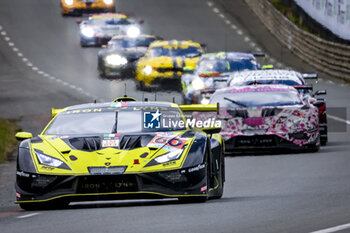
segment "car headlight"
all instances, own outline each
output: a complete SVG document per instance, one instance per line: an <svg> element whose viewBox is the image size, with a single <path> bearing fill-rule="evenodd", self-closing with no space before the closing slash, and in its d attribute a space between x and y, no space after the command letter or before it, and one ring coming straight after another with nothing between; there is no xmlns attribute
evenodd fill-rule
<svg viewBox="0 0 350 233"><path fill-rule="evenodd" d="M73 5L74 1L75 0L65 0L65 3L70 6Z"/></svg>
<svg viewBox="0 0 350 233"><path fill-rule="evenodd" d="M112 54L107 56L106 56L105 60L108 65L113 66L122 66L127 64L128 62L128 60L123 56L116 54Z"/></svg>
<svg viewBox="0 0 350 233"><path fill-rule="evenodd" d="M109 5L113 4L113 0L104 0L104 3L108 5Z"/></svg>
<svg viewBox="0 0 350 233"><path fill-rule="evenodd" d="M201 78L197 78L193 80L192 83L192 88L197 91L198 90L204 89L205 87L205 85L202 79Z"/></svg>
<svg viewBox="0 0 350 233"><path fill-rule="evenodd" d="M60 160L47 155L40 151L36 150L35 149L35 153L40 164L49 166L59 168L66 169L70 170L70 169L64 162Z"/></svg>
<svg viewBox="0 0 350 233"><path fill-rule="evenodd" d="M81 29L81 34L86 37L90 38L94 36L94 32L95 33L93 29L89 27L85 27Z"/></svg>
<svg viewBox="0 0 350 233"><path fill-rule="evenodd" d="M166 154L159 156L154 160L158 163L163 163L178 159L180 158L183 151L184 150L177 150L175 151L166 153Z"/></svg>
<svg viewBox="0 0 350 233"><path fill-rule="evenodd" d="M151 66L147 65L148 66L145 66L142 72L142 73L146 75L150 75L152 73L153 69Z"/></svg>
<svg viewBox="0 0 350 233"><path fill-rule="evenodd" d="M128 28L127 33L128 36L134 38L139 36L140 34L141 33L139 28L135 26L132 26Z"/></svg>

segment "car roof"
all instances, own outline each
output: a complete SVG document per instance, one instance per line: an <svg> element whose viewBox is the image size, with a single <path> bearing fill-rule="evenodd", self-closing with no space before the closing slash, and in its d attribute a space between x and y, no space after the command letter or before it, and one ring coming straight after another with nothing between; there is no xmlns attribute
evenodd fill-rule
<svg viewBox="0 0 350 233"><path fill-rule="evenodd" d="M152 43L150 47L154 47L175 48L186 48L191 46L201 48L202 50L200 43L189 40L167 40L163 41L156 41Z"/></svg>
<svg viewBox="0 0 350 233"><path fill-rule="evenodd" d="M107 108L118 108L135 107L139 107L160 108L164 108L177 107L178 105L168 102L149 102L133 101L130 101L126 102L115 102L95 103L90 103L78 105L70 106L64 109L67 111L82 110L88 109Z"/></svg>
<svg viewBox="0 0 350 233"><path fill-rule="evenodd" d="M272 85L251 85L237 86L233 86L217 90L216 92L219 93L225 93L240 92L249 92L248 89L256 90L259 89L259 92L263 92L282 91L280 90L295 92L299 93L298 92L294 87L285 85L276 84Z"/></svg>
<svg viewBox="0 0 350 233"><path fill-rule="evenodd" d="M272 69L270 70L264 70L244 71L235 73L230 76L234 79L239 79L243 81L256 80L270 80L268 79L275 80L290 80L298 82L303 81L302 75L298 72L291 70L276 70Z"/></svg>
<svg viewBox="0 0 350 233"><path fill-rule="evenodd" d="M201 56L201 59L252 59L256 60L255 59L254 55L250 53L236 52L219 52L215 53L206 53Z"/></svg>

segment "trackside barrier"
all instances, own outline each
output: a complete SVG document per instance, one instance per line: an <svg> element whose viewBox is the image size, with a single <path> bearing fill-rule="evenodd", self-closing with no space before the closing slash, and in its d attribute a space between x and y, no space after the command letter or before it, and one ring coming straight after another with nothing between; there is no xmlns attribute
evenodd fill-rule
<svg viewBox="0 0 350 233"><path fill-rule="evenodd" d="M299 28L280 12L267 0L244 0L247 4L267 28L279 41L300 58L316 68L317 69L334 77L349 81L350 81L350 46L343 45L338 43L327 41L316 36Z"/></svg>

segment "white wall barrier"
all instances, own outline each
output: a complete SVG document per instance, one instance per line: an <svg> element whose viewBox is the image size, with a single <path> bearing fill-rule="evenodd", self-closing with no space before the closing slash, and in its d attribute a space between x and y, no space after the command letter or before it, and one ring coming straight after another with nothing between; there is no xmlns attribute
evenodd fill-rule
<svg viewBox="0 0 350 233"><path fill-rule="evenodd" d="M296 4L300 6L309 16L339 37L346 40L350 40L350 0L294 0Z"/></svg>
<svg viewBox="0 0 350 233"><path fill-rule="evenodd" d="M312 34L298 28L295 24L291 22L282 14L267 0L245 0L248 5L272 34L284 45L296 55L313 66L320 71L322 71L334 77L350 81L350 46L348 46L324 40Z"/></svg>

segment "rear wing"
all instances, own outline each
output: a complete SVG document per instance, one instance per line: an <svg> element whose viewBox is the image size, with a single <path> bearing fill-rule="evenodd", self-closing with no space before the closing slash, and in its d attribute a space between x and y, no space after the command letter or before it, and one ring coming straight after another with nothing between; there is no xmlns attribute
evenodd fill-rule
<svg viewBox="0 0 350 233"><path fill-rule="evenodd" d="M305 79L311 79L318 80L318 73L316 72L312 72L314 73L302 73L302 77Z"/></svg>
<svg viewBox="0 0 350 233"><path fill-rule="evenodd" d="M58 114L66 110L67 109L59 109L51 108L51 117L52 119Z"/></svg>
<svg viewBox="0 0 350 233"><path fill-rule="evenodd" d="M200 104L184 105L179 105L180 109L185 112L189 111L196 112L194 111L205 112L215 112L219 113L219 103L215 104L210 104L204 105Z"/></svg>

